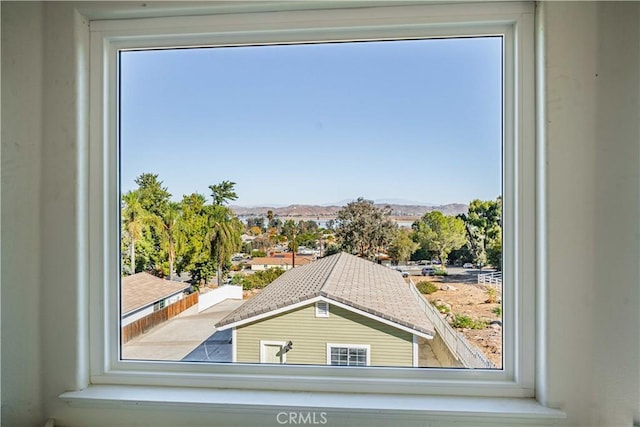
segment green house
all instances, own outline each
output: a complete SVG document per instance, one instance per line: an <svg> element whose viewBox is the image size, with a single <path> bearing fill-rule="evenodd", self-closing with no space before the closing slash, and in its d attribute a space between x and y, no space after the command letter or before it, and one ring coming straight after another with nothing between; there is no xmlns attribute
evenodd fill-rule
<svg viewBox="0 0 640 427"><path fill-rule="evenodd" d="M397 271L345 253L339 253L286 272L262 291L216 324L218 330L232 329L232 358L234 362L366 366L437 367L444 366L455 366L454 359L438 338L431 323L408 284Z"/></svg>

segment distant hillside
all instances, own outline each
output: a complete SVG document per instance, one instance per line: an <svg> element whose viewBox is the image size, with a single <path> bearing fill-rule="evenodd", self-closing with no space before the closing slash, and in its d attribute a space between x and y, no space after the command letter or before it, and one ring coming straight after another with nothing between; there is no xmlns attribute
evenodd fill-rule
<svg viewBox="0 0 640 427"><path fill-rule="evenodd" d="M334 217L343 206L331 205L332 206L309 205L292 205L284 207L253 207L231 206L235 214L242 217L259 216L266 216L268 210L273 211L274 216L283 217ZM442 212L447 215L455 215L468 212L468 205L455 203L454 204L438 205L433 206L413 205L390 204L393 216L404 217L415 217L424 215L424 213L436 210ZM376 206L381 207L387 206L384 204L376 204Z"/></svg>

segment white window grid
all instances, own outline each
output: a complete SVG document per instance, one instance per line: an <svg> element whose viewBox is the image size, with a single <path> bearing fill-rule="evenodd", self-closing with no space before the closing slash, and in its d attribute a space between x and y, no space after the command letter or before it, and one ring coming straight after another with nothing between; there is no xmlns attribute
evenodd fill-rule
<svg viewBox="0 0 640 427"><path fill-rule="evenodd" d="M350 347L330 347L330 364L336 366L367 366L367 355L368 351L366 348L358 347Z"/></svg>

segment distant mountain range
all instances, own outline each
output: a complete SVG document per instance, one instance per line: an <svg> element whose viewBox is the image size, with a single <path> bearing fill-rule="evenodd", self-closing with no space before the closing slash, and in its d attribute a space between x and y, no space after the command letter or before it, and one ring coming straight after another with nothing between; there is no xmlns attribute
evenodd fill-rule
<svg viewBox="0 0 640 427"><path fill-rule="evenodd" d="M281 217L325 218L328 217L334 217L337 213L344 205L302 205L294 204L287 206L267 206L253 207L231 206L230 207L236 215L243 217L258 216L266 216L268 210L273 211L274 216ZM447 215L455 215L468 212L468 205L459 203L439 205L405 204L387 203L374 203L379 207L390 206L392 210L392 216L399 217L419 217L430 211L440 211Z"/></svg>

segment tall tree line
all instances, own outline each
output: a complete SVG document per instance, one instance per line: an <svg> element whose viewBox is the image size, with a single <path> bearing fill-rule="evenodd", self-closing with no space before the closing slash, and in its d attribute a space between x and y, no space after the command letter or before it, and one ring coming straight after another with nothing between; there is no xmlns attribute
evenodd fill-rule
<svg viewBox="0 0 640 427"><path fill-rule="evenodd" d="M425 213L421 218L413 223L410 230L400 228L391 220L391 211L389 207L376 207L372 201L361 198L348 204L338 212L336 220L332 223L338 243L329 249L329 253L343 251L374 260L382 253L387 253L394 262L402 262L411 259L438 259L444 267L452 256L458 261L471 262L481 267L489 264L501 270L502 260L502 200L500 196L496 200L483 201L477 200L472 201L466 214L455 216L449 216L437 211Z"/></svg>
<svg viewBox="0 0 640 427"><path fill-rule="evenodd" d="M121 205L122 221L122 274L132 274L143 271L147 271L157 275L174 279L174 275L186 272L190 274L195 286L207 283L216 273L219 283L229 266L229 261L233 253L240 249L243 226L227 205L229 201L235 200L237 196L234 189L235 183L226 181L210 186L212 202L208 204L204 195L197 193L185 195L179 203L170 201L171 195L159 180L157 174L146 173L139 176L135 181L139 187L122 195Z"/></svg>

